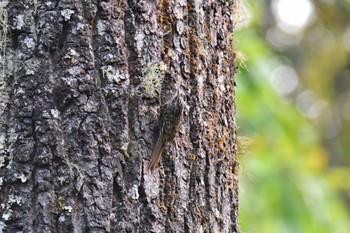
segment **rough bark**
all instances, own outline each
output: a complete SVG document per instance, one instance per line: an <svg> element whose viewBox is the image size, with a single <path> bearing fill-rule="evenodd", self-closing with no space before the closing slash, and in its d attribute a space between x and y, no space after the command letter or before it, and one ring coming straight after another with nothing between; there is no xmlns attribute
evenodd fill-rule
<svg viewBox="0 0 350 233"><path fill-rule="evenodd" d="M85 1L61 0L12 0L7 2L2 1L3 10L7 15L7 22L0 27L5 46L1 46L0 104L0 228L5 232L239 232L237 224L238 202L237 165L235 145L234 58L232 47L232 15L234 0L209 1L205 0L161 0L157 1L145 0L89 0ZM151 174L146 171L148 161L157 140L159 128L158 117L160 106L178 92L186 103L183 124L175 140L166 147L158 169Z"/></svg>

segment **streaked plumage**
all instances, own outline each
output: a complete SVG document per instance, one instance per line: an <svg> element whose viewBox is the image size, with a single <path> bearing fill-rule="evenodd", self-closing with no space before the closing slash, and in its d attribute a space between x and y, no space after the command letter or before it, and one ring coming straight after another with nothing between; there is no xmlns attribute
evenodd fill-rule
<svg viewBox="0 0 350 233"><path fill-rule="evenodd" d="M156 145L153 151L150 162L148 166L148 170L152 172L157 166L159 162L165 147L167 143L173 141L181 126L184 107L184 103L180 96L177 94L173 99L166 103L161 107L160 118L159 116L160 130L159 137L157 141Z"/></svg>

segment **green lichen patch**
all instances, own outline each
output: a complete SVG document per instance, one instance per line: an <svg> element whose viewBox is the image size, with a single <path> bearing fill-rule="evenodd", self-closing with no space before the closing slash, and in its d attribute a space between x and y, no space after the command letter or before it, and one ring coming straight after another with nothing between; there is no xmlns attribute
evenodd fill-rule
<svg viewBox="0 0 350 233"><path fill-rule="evenodd" d="M142 71L142 75L137 77L141 82L140 86L138 86L137 90L136 90L138 94L144 96L144 97L153 98L158 97L161 90L161 89L165 74L165 72L167 69L167 65L162 62L158 62L160 63L155 63L147 65Z"/></svg>

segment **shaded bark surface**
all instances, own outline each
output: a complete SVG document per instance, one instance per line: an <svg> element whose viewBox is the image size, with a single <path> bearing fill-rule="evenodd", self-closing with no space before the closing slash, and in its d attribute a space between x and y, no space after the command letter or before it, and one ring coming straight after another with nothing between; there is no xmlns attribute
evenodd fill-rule
<svg viewBox="0 0 350 233"><path fill-rule="evenodd" d="M233 1L181 0L174 1L166 0L83 1L63 0L56 1L44 0L24 1L9 1L5 9L7 16L7 34L0 76L0 227L5 232L239 232L237 224L238 202L237 165L235 145L234 56L232 48L232 21ZM185 100L184 123L174 141L166 147L158 169L152 174L147 173L146 169L159 132L158 118L160 106L177 93Z"/></svg>

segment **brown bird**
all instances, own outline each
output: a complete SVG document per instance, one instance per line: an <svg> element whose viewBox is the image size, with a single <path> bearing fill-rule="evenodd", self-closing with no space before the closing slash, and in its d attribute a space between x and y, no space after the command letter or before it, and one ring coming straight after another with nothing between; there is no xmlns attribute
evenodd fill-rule
<svg viewBox="0 0 350 233"><path fill-rule="evenodd" d="M162 107L161 105L161 110L159 118L160 127L160 131L158 140L152 154L150 162L148 166L148 171L152 172L157 166L164 150L168 142L172 142L179 130L182 123L182 118L184 107L184 103L178 93L177 93L175 97L166 103Z"/></svg>

